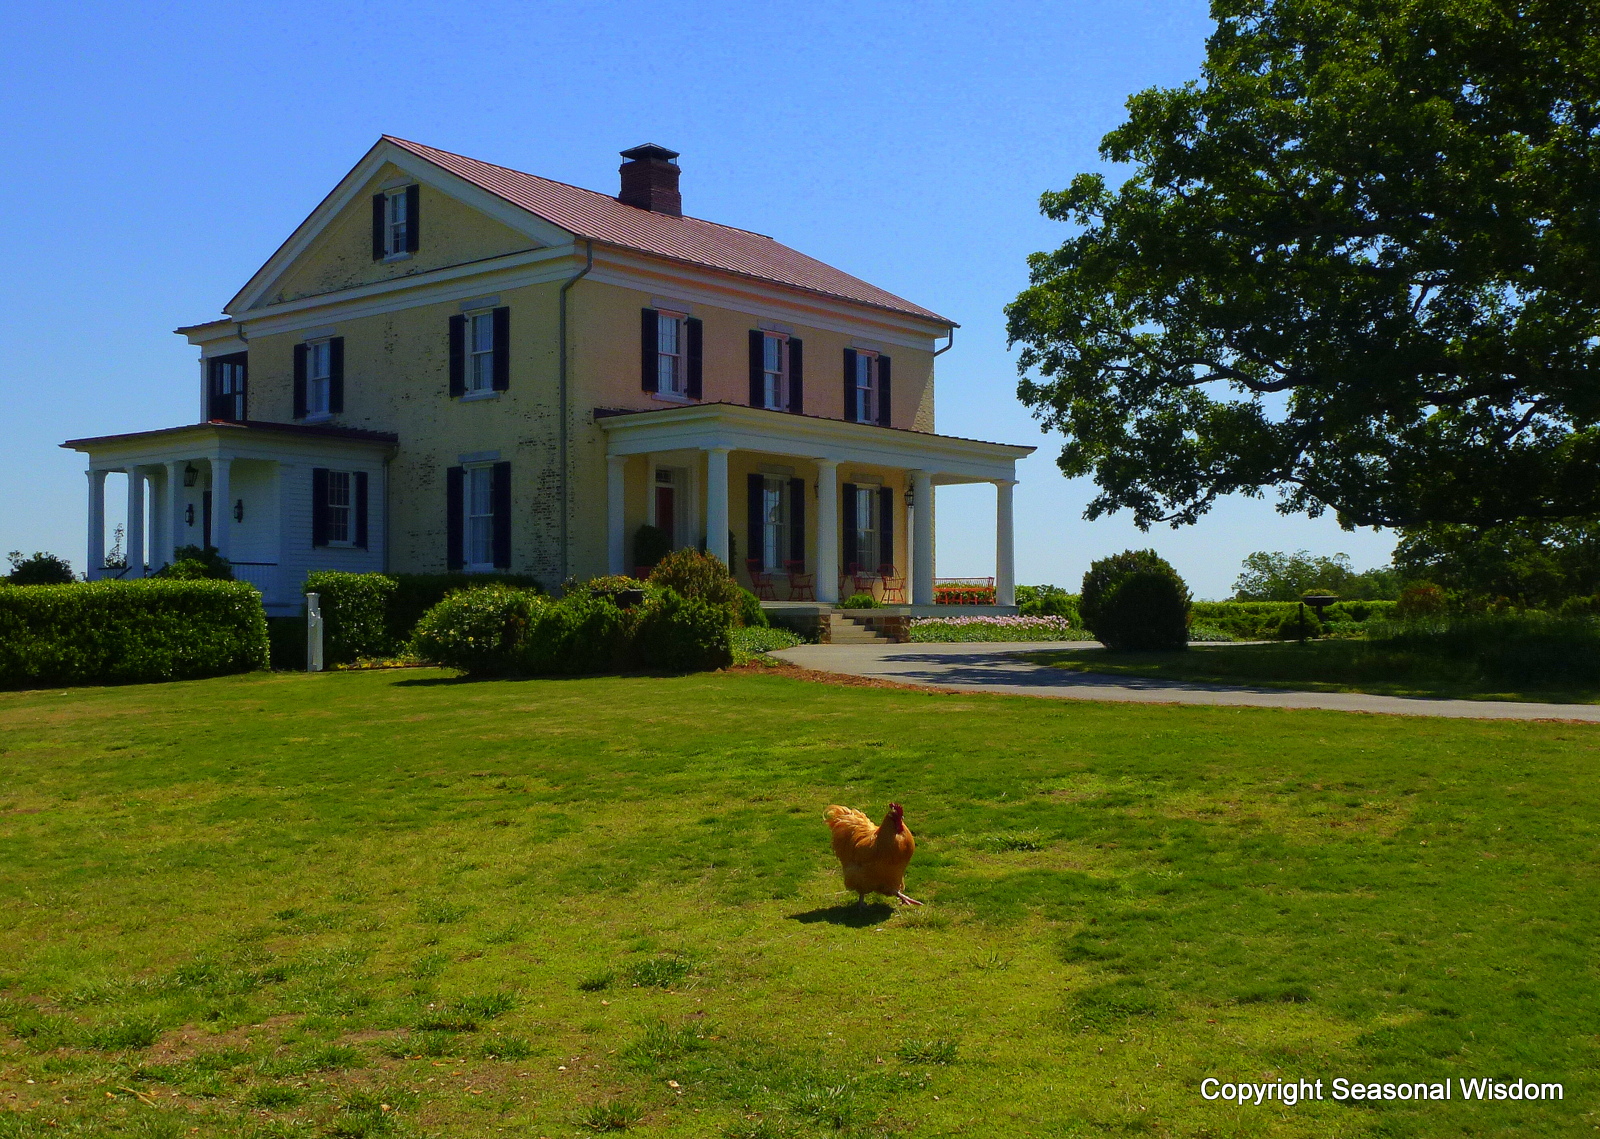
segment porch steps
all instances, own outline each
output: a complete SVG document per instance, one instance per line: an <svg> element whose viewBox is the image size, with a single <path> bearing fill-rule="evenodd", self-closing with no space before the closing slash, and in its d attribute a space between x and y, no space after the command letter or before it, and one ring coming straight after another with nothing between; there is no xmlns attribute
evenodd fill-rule
<svg viewBox="0 0 1600 1139"><path fill-rule="evenodd" d="M891 643L888 638L872 630L864 621L835 610L827 613L827 643L836 644L886 644Z"/></svg>

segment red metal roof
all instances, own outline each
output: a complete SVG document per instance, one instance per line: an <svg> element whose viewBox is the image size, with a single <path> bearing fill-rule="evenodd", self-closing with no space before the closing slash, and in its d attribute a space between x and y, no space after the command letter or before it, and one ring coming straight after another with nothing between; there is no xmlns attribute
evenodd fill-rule
<svg viewBox="0 0 1600 1139"><path fill-rule="evenodd" d="M624 204L613 197L386 135L385 139L582 238L918 317L952 327L954 322L790 248L767 236L701 219L658 213Z"/></svg>
<svg viewBox="0 0 1600 1139"><path fill-rule="evenodd" d="M68 440L59 446L69 449L81 449L82 445L107 443L172 434L208 427L257 433L279 433L387 444L398 444L399 436L395 433L326 425L288 424L269 421L231 421L214 419L170 428Z"/></svg>

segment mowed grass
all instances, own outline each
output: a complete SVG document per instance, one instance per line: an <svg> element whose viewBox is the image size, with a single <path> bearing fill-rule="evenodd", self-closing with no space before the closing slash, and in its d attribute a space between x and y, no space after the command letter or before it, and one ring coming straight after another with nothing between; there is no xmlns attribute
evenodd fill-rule
<svg viewBox="0 0 1600 1139"><path fill-rule="evenodd" d="M1428 720L1269 710L1102 705L813 684L769 670L698 676L469 683L416 671L258 675L158 686L0 694L0 1136L565 1136L613 1131L662 1136L1549 1135L1594 1131L1597 1087L1596 729L1575 725ZM1199 1098L1204 1076L1233 1080L1527 1078L1565 1083L1563 1103L1228 1105ZM820 813L832 801L878 811L900 800L920 845L906 885L924 909L855 908L840 887Z"/></svg>
<svg viewBox="0 0 1600 1139"><path fill-rule="evenodd" d="M1593 684L1574 681L1533 681L1524 677L1513 683L1484 675L1472 661L1446 657L1409 647L1359 639L1332 639L1312 641L1233 645L1193 645L1184 652L1111 652L1099 649L1048 650L1028 655L1036 662L1078 671L1233 685L1278 687L1306 691L1362 692L1394 696L1574 703L1600 703L1600 690Z"/></svg>

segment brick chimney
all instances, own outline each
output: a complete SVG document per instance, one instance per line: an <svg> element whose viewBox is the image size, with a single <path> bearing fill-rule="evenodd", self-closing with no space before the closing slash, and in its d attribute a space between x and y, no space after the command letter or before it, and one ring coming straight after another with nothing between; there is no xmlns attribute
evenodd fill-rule
<svg viewBox="0 0 1600 1139"><path fill-rule="evenodd" d="M620 152L627 161L620 166L621 186L618 201L648 211L677 216L682 214L679 180L680 168L673 160L679 156L677 152L655 144L645 144Z"/></svg>

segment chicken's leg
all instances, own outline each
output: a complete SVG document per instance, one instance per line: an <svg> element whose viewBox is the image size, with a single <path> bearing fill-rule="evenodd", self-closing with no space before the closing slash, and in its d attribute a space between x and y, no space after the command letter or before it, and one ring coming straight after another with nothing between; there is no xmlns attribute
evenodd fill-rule
<svg viewBox="0 0 1600 1139"><path fill-rule="evenodd" d="M897 891L895 895L901 903L920 907L923 903L906 895L903 891Z"/></svg>

